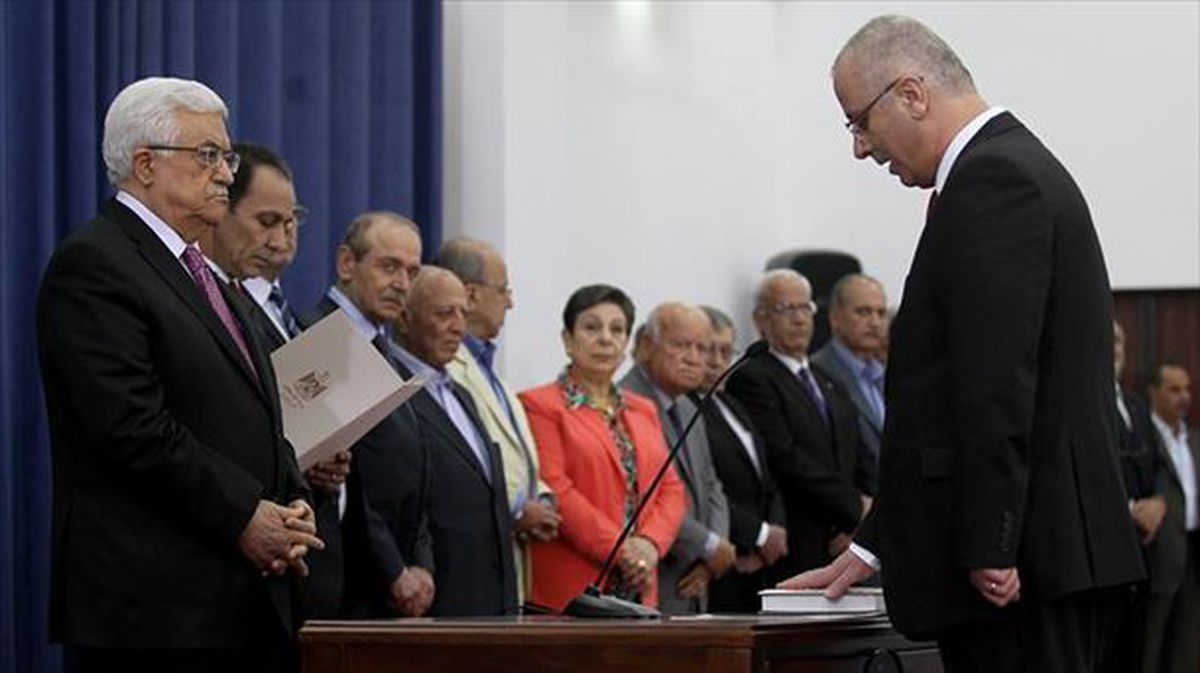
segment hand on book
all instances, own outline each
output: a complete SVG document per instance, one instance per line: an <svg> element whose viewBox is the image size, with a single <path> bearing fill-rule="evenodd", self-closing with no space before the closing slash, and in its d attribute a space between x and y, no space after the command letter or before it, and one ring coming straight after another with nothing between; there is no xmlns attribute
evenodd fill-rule
<svg viewBox="0 0 1200 673"><path fill-rule="evenodd" d="M841 597L853 585L865 580L874 574L875 570L851 551L847 549L828 565L801 573L778 584L777 589L824 589L826 597L833 599Z"/></svg>

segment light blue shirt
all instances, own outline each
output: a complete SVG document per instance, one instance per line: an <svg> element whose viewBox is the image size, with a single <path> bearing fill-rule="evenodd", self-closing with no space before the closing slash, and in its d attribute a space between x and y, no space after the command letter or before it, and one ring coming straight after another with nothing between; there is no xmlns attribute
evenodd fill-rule
<svg viewBox="0 0 1200 673"><path fill-rule="evenodd" d="M492 481L491 465L485 437L459 399L454 393L452 380L444 368L434 368L402 347L393 344L392 351L396 358L416 376L425 378L427 382L425 388L447 415L476 457L487 480Z"/></svg>
<svg viewBox="0 0 1200 673"><path fill-rule="evenodd" d="M875 414L875 420L881 426L885 416L885 407L882 389L884 370L881 364L873 359L863 359L856 355L837 338L833 338L831 342L836 355L849 370L853 376L854 382L860 392L872 407Z"/></svg>

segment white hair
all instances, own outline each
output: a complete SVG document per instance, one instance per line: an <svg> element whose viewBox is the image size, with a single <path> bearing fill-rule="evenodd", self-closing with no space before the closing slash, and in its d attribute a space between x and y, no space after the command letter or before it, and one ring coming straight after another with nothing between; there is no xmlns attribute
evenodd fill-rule
<svg viewBox="0 0 1200 673"><path fill-rule="evenodd" d="M132 160L135 149L148 145L174 143L178 137L179 129L175 113L181 109L200 113L220 113L223 119L228 119L228 110L221 98L207 86L197 81L163 77L150 77L135 82L125 87L112 101L105 118L102 152L109 181L116 187L132 174Z"/></svg>
<svg viewBox="0 0 1200 673"><path fill-rule="evenodd" d="M771 295L775 285L786 280L797 281L803 284L811 297L812 290L810 281L799 272L789 268L771 269L764 273L756 286L755 293L755 313L762 311L765 307Z"/></svg>

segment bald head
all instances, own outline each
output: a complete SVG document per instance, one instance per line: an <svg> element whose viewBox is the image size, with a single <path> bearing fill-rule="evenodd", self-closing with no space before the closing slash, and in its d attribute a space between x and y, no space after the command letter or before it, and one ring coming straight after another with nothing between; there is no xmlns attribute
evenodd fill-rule
<svg viewBox="0 0 1200 673"><path fill-rule="evenodd" d="M409 290L406 306L397 323L399 340L412 354L435 368L442 368L453 359L465 334L465 322L467 302L466 291L462 283L453 273L436 266L424 266L414 280Z"/></svg>
<svg viewBox="0 0 1200 673"><path fill-rule="evenodd" d="M697 307L678 302L670 302L658 305L650 314L638 340L635 356L655 385L668 395L674 397L699 388L703 382L705 362L704 352L710 341L710 330L708 316Z"/></svg>

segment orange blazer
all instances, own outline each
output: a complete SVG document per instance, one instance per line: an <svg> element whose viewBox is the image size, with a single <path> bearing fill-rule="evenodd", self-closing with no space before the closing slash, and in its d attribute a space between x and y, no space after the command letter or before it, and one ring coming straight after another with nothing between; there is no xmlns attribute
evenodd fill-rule
<svg viewBox="0 0 1200 673"><path fill-rule="evenodd" d="M537 444L543 480L555 494L562 518L559 537L549 543L532 543L533 563L532 601L560 611L593 580L624 525L625 477L619 450L602 415L591 407L568 409L562 388L556 382L519 393ZM655 405L647 398L624 391L625 407L621 417L636 448L639 493L644 493L665 460L668 452ZM670 467L642 514L633 533L651 539L662 557L674 542L687 507L684 489L674 467ZM657 579L643 600L648 605L657 606Z"/></svg>

